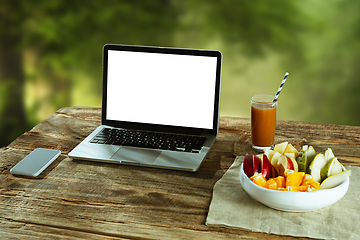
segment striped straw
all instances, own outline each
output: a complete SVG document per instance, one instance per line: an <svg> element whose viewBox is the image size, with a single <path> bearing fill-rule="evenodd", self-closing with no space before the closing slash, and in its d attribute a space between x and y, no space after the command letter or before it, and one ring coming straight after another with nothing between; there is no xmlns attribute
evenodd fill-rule
<svg viewBox="0 0 360 240"><path fill-rule="evenodd" d="M280 93L282 89L289 74L287 71L280 85L280 87L279 87L277 92L273 101L273 106L278 100L278 98Z"/></svg>

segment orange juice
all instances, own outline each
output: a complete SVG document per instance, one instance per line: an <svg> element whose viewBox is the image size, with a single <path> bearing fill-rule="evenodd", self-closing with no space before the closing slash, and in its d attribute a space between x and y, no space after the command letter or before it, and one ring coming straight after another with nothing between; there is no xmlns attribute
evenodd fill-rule
<svg viewBox="0 0 360 240"><path fill-rule="evenodd" d="M252 98L251 113L251 122L252 142L254 149L260 149L272 146L274 142L276 123L277 103L272 107L272 102L265 99L265 101L257 100ZM273 97L269 97L271 101ZM270 96L272 95L264 95L266 96ZM255 95L258 96L260 95Z"/></svg>

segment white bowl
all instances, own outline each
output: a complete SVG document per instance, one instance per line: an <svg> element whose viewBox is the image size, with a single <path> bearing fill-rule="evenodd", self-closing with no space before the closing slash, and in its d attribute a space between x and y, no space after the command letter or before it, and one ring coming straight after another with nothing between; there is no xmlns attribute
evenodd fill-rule
<svg viewBox="0 0 360 240"><path fill-rule="evenodd" d="M319 190L311 192L293 192L273 190L267 189L259 186L252 182L244 172L242 163L239 175L241 185L246 192L253 198L265 205L271 208L284 211L297 212L304 212L317 210L331 205L335 203L343 197L346 193L349 187L350 181L348 177L343 183L336 187L329 189Z"/></svg>

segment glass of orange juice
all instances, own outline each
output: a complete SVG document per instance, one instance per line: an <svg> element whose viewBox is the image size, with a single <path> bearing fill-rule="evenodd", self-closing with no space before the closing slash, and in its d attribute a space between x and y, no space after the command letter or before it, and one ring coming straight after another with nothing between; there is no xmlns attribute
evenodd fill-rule
<svg viewBox="0 0 360 240"><path fill-rule="evenodd" d="M273 103L274 96L270 95L262 94L258 94L251 97L251 133L252 145L253 149L260 151L269 148L273 147L274 143L275 135L276 122L277 106L278 102Z"/></svg>

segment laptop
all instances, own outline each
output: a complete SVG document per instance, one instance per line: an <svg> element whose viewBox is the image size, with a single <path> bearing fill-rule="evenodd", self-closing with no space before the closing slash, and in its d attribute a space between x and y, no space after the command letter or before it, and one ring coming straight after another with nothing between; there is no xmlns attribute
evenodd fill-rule
<svg viewBox="0 0 360 240"><path fill-rule="evenodd" d="M103 48L103 89L101 125L87 137L68 154L70 158L76 159L171 169L189 171L197 171L215 141L218 132L220 87L222 56L221 52L213 50L182 49L176 48L137 46L106 44Z"/></svg>

